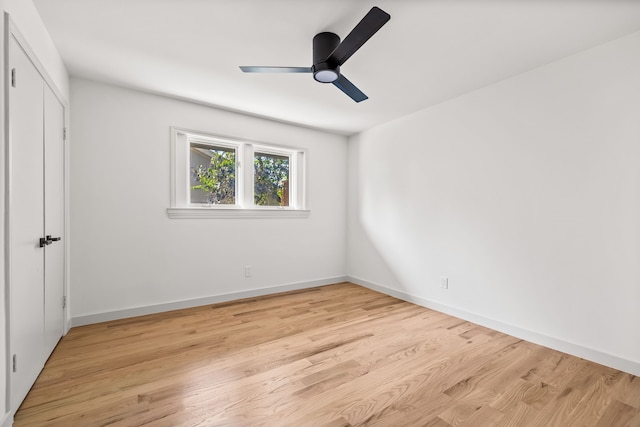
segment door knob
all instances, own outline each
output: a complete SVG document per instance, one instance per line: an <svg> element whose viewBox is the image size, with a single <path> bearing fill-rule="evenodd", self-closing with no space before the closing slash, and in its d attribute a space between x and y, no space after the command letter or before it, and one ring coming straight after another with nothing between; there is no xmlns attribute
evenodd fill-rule
<svg viewBox="0 0 640 427"><path fill-rule="evenodd" d="M54 242L62 240L61 239L61 237L52 237L51 235L47 235L45 238L41 237L39 240L39 247L41 247L41 248L51 244Z"/></svg>
<svg viewBox="0 0 640 427"><path fill-rule="evenodd" d="M48 245L52 243L53 242L60 241L61 239L61 237L52 237L51 235L47 235L46 238L46 244Z"/></svg>

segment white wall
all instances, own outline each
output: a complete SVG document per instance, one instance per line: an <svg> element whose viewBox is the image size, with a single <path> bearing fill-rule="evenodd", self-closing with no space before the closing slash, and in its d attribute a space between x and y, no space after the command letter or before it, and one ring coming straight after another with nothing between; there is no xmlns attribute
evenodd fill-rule
<svg viewBox="0 0 640 427"><path fill-rule="evenodd" d="M347 138L162 97L72 78L71 91L73 147L71 151L71 219L73 224L71 240L71 306L74 324L122 315L122 310L204 298L284 285L309 286L319 282L342 280L346 272L346 174ZM170 125L215 134L308 149L309 197L310 217L305 219L169 219L166 211L170 202ZM244 278L244 266L253 266L253 278Z"/></svg>
<svg viewBox="0 0 640 427"><path fill-rule="evenodd" d="M27 42L37 57L39 61L44 67L49 78L51 79L62 96L67 100L69 99L69 77L64 64L48 32L45 27L35 6L31 0L2 0L5 12L9 13L11 19Z"/></svg>
<svg viewBox="0 0 640 427"><path fill-rule="evenodd" d="M8 14L16 27L29 45L50 78L64 98L68 100L68 75L61 59L31 0L0 0L0 10ZM0 366L6 368L0 370L0 398L0 426L9 425L12 421L12 416L8 413L7 390L8 373L7 368L7 318L5 292L0 292ZM0 176L0 221L2 225L0 231L0 275L4 284L5 272L5 205L5 141L4 102L0 102L0 131L3 136L0 152L1 171ZM0 22L0 45L4 46L5 27L3 18ZM0 99L4 99L4 84L0 84ZM0 70L0 81L4 83L4 65Z"/></svg>
<svg viewBox="0 0 640 427"><path fill-rule="evenodd" d="M640 375L640 130L640 33L636 33L364 132L350 141L349 160L351 206L349 210L348 274L357 281L482 323ZM440 290L439 277L448 276L450 290Z"/></svg>

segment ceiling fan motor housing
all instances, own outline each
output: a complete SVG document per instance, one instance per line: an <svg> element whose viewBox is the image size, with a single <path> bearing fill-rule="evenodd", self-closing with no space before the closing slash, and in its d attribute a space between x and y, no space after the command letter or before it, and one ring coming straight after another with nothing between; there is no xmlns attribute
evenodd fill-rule
<svg viewBox="0 0 640 427"><path fill-rule="evenodd" d="M315 80L324 83L330 83L336 80L340 75L340 67L336 64L329 63L327 60L332 53L340 43L340 37L334 33L328 32L323 32L314 36L313 41L313 74Z"/></svg>

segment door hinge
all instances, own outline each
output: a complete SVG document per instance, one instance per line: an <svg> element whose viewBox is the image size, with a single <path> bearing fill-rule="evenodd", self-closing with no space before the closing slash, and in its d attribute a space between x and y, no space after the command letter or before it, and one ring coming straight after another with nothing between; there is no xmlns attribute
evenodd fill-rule
<svg viewBox="0 0 640 427"><path fill-rule="evenodd" d="M62 307L63 309L66 308L67 301L67 297L65 296L63 296L63 302Z"/></svg>
<svg viewBox="0 0 640 427"><path fill-rule="evenodd" d="M16 87L16 70L14 67L11 71L11 83L12 87Z"/></svg>
<svg viewBox="0 0 640 427"><path fill-rule="evenodd" d="M12 372L17 372L17 354L13 354L12 359Z"/></svg>
<svg viewBox="0 0 640 427"><path fill-rule="evenodd" d="M67 135L67 130L65 126L63 129L63 140L66 141Z"/></svg>

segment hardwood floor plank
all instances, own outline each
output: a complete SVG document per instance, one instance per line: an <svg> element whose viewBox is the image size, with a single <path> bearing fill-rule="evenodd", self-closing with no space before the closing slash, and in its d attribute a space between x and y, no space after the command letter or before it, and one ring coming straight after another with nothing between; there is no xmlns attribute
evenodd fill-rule
<svg viewBox="0 0 640 427"><path fill-rule="evenodd" d="M549 349L348 283L332 285L73 328L60 342L15 417L15 426L122 426L208 426L429 426L433 427L518 426L640 426L640 378Z"/></svg>
<svg viewBox="0 0 640 427"><path fill-rule="evenodd" d="M514 427L518 426L537 427L547 427L543 425L536 424L534 420L538 417L538 411L522 401L521 401L501 410L505 414L504 417L497 422L494 427Z"/></svg>
<svg viewBox="0 0 640 427"><path fill-rule="evenodd" d="M640 378L627 373L623 373L621 381L615 386L615 393L614 391L615 398L628 405L640 411Z"/></svg>
<svg viewBox="0 0 640 427"><path fill-rule="evenodd" d="M374 426L398 426L427 425L434 426L449 427L450 425L440 418L434 415L442 412L447 408L451 406L453 401L450 397L442 393L435 391L430 385L419 389L415 394L408 394L376 414L373 414L362 424Z"/></svg>
<svg viewBox="0 0 640 427"><path fill-rule="evenodd" d="M484 405L465 420L458 425L461 427L492 426L496 424L504 417L504 413L501 412L487 405Z"/></svg>
<svg viewBox="0 0 640 427"><path fill-rule="evenodd" d="M615 399L611 404L607 406L606 411L603 413L595 427L622 426L631 426L631 422L634 417L640 413L638 410Z"/></svg>

